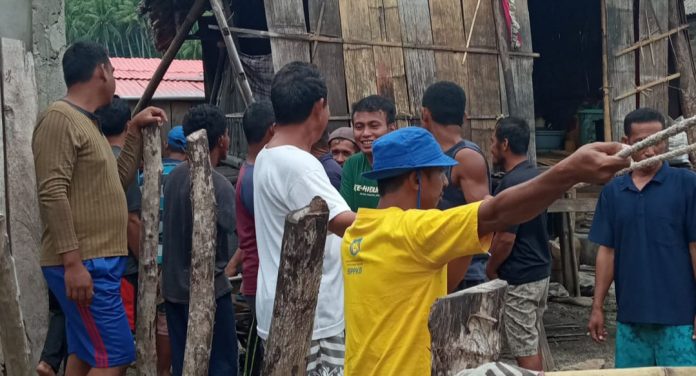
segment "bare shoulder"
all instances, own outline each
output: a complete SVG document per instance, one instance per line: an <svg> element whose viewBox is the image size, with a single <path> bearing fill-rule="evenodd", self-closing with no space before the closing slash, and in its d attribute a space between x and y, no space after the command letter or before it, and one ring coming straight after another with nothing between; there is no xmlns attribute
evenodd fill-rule
<svg viewBox="0 0 696 376"><path fill-rule="evenodd" d="M469 148L463 148L456 153L455 158L459 165L454 166L452 172L453 175L462 175L467 176L487 174L487 168L485 158L478 152Z"/></svg>

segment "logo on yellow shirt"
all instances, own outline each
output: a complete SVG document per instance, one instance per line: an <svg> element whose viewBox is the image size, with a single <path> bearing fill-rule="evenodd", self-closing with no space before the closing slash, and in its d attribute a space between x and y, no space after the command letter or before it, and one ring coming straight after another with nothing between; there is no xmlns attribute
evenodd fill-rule
<svg viewBox="0 0 696 376"><path fill-rule="evenodd" d="M362 236L361 238L357 238L352 241L350 245L349 250L350 254L354 257L361 251L361 243L363 239Z"/></svg>

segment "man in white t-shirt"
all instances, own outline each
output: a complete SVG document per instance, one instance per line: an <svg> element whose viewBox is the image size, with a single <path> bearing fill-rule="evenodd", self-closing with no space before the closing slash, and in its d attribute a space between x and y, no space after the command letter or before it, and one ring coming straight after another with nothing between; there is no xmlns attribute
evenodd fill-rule
<svg viewBox="0 0 696 376"><path fill-rule="evenodd" d="M313 144L318 141L327 126L330 113L327 101L327 90L324 78L315 66L307 63L292 62L276 73L272 84L271 97L276 119L275 131L271 140L257 156L253 178L254 192L254 211L259 260L256 306L259 336L266 341L270 329L279 265L285 218L292 211L308 205L313 197L320 196L327 202L329 209L329 234L326 242L322 276L314 323L312 341L306 375L342 375L344 354L344 327L343 285L340 254L340 240L346 228L352 224L355 216L339 193L331 184L320 162L309 152Z"/></svg>

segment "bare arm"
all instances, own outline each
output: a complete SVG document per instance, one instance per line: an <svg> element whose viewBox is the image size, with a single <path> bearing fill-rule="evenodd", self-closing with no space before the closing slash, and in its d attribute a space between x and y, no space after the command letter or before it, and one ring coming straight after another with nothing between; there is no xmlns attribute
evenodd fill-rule
<svg viewBox="0 0 696 376"><path fill-rule="evenodd" d="M516 234L508 232L498 232L494 237L492 243L490 252L491 256L487 262L486 271L487 277L490 279L498 278L497 274L500 267L510 255L516 238Z"/></svg>
<svg viewBox="0 0 696 376"><path fill-rule="evenodd" d="M140 218L139 213L135 212L128 212L127 237L127 241L129 250L131 251L136 258L139 258L140 242L140 238L141 222Z"/></svg>
<svg viewBox="0 0 696 376"><path fill-rule="evenodd" d="M225 268L224 272L226 277L232 277L236 275L239 264L242 262L243 256L243 252L241 248L237 248L236 252L230 260Z"/></svg>
<svg viewBox="0 0 696 376"><path fill-rule="evenodd" d="M691 242L690 244L689 242L689 247L692 265L695 279L696 277L696 242Z"/></svg>
<svg viewBox="0 0 696 376"><path fill-rule="evenodd" d="M615 173L629 165L629 160L612 156L622 149L622 145L617 143L595 143L584 146L574 153L534 179L507 189L496 196L482 203L478 213L478 230L480 236L499 231L503 231L510 227L530 220L540 214L566 191L578 182L601 183L605 182L612 178Z"/></svg>
<svg viewBox="0 0 696 376"><path fill-rule="evenodd" d="M347 211L339 214L332 219L329 223L328 227L330 232L335 234L340 237L343 237L346 229L352 225L356 217L356 213L351 211Z"/></svg>
<svg viewBox="0 0 696 376"><path fill-rule="evenodd" d="M597 255L596 264L595 290L590 320L588 326L592 339L598 342L602 342L606 340L607 336L607 332L604 321L604 314L603 307L606 296L614 278L614 249L604 246L600 246Z"/></svg>

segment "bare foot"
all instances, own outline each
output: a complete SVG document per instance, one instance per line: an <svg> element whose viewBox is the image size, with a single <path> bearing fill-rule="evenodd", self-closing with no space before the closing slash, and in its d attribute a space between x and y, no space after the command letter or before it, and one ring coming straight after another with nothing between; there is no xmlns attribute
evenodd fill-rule
<svg viewBox="0 0 696 376"><path fill-rule="evenodd" d="M55 372L53 370L50 365L43 361L41 361L36 368L36 371L39 376L56 376Z"/></svg>

